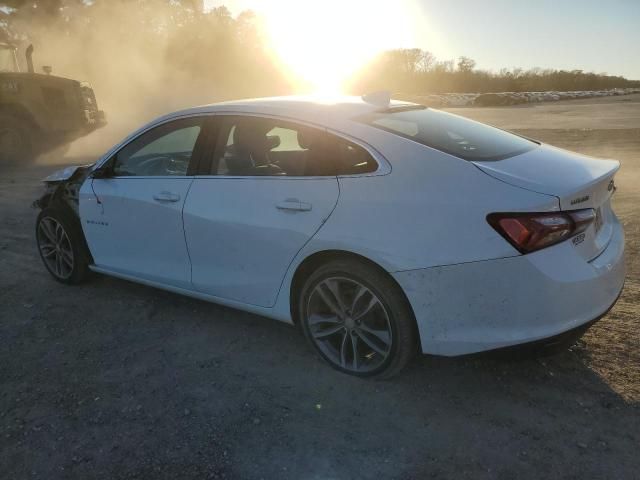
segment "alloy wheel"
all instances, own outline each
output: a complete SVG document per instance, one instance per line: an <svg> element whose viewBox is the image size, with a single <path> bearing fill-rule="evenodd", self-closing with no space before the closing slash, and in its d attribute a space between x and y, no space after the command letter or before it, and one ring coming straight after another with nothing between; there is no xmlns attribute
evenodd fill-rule
<svg viewBox="0 0 640 480"><path fill-rule="evenodd" d="M310 293L306 307L306 320L312 341L327 360L336 366L355 373L364 373L371 372L381 367L390 356L393 339L393 333L388 313L378 296L367 287L354 279L342 277L330 277L319 282Z"/></svg>
<svg viewBox="0 0 640 480"><path fill-rule="evenodd" d="M57 220L51 217L45 217L39 222L37 232L38 246L42 257L51 272L57 277L63 280L68 279L72 274L74 266L74 255L70 240L62 224Z"/></svg>

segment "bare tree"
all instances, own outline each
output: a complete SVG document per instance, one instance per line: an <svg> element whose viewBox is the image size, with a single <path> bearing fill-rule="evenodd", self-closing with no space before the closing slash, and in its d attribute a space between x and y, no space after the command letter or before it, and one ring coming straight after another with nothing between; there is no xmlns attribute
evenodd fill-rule
<svg viewBox="0 0 640 480"><path fill-rule="evenodd" d="M427 72L431 70L436 60L435 56L429 51L424 50L421 52L421 56L418 63L418 69L423 72Z"/></svg>
<svg viewBox="0 0 640 480"><path fill-rule="evenodd" d="M465 73L467 73L472 72L476 65L476 62L472 59L465 56L460 56L458 59L457 66L459 71Z"/></svg>

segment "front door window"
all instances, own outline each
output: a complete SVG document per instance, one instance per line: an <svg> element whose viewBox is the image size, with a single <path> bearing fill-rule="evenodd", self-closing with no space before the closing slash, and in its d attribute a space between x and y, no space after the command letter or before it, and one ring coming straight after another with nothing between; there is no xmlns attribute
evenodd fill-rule
<svg viewBox="0 0 640 480"><path fill-rule="evenodd" d="M191 118L173 122L157 127L146 133L130 143L117 153L114 161L113 172L115 176L183 176L187 175L188 168L202 128L202 118Z"/></svg>

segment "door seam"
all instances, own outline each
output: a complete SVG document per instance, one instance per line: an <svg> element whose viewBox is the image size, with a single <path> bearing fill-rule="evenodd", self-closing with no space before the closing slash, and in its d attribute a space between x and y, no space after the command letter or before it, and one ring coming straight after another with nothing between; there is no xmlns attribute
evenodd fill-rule
<svg viewBox="0 0 640 480"><path fill-rule="evenodd" d="M312 239L313 239L328 220L335 210L339 201L341 194L341 186L338 178L336 175L335 179L338 190L338 194L335 202L333 207L326 217L322 221L316 230L310 235L308 239L300 248L295 254L292 258L287 268L284 276L281 281L281 283L273 303L269 308L273 308L277 303L283 287L285 279L286 279L294 262L297 258L300 253Z"/></svg>
<svg viewBox="0 0 640 480"><path fill-rule="evenodd" d="M183 237L185 243L185 247L187 254L189 262L189 268L190 272L189 279L189 283L192 289L194 289L193 280L193 265L189 249L189 246L186 235L184 215L184 211L189 195L191 189L194 182L196 178L193 177L186 192L184 201L182 205L181 212L181 221L182 225Z"/></svg>

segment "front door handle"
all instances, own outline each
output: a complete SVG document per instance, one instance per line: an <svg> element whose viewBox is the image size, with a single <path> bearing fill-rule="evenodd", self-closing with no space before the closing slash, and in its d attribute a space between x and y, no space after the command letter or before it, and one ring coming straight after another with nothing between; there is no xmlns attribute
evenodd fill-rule
<svg viewBox="0 0 640 480"><path fill-rule="evenodd" d="M276 204L276 208L280 210L297 211L311 211L313 206L309 203L302 202L297 199L287 199L283 201Z"/></svg>
<svg viewBox="0 0 640 480"><path fill-rule="evenodd" d="M171 192L165 191L161 192L153 195L153 199L159 202L176 202L180 200L180 195Z"/></svg>

